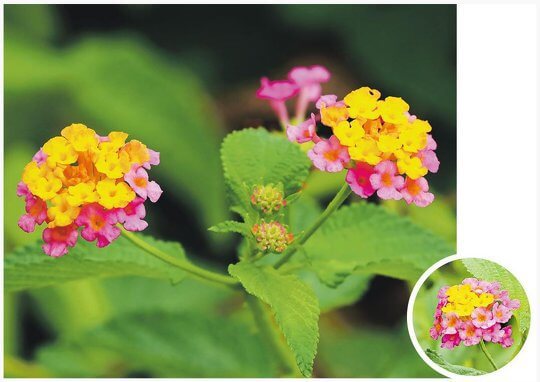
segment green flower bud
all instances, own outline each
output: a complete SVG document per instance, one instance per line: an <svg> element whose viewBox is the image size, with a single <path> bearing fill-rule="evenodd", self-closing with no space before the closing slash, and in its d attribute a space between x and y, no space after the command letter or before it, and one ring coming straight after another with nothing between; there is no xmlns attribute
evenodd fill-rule
<svg viewBox="0 0 540 382"><path fill-rule="evenodd" d="M275 186L272 184L268 184L263 186L259 185L255 186L253 192L251 196L251 201L253 205L254 205L264 213L267 214L271 213L276 212L282 207L286 205L286 202L283 197L283 188L281 185Z"/></svg>
<svg viewBox="0 0 540 382"><path fill-rule="evenodd" d="M293 240L293 234L288 232L288 228L280 223L275 221L267 223L263 219L259 224L255 224L252 228L252 232L256 239L258 247L263 251L282 253Z"/></svg>

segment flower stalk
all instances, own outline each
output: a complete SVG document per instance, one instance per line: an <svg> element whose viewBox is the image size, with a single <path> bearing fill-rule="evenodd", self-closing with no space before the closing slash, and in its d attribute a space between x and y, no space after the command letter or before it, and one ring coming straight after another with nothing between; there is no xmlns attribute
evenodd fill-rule
<svg viewBox="0 0 540 382"><path fill-rule="evenodd" d="M122 235L132 242L134 244L148 253L169 264L199 278L217 283L223 284L229 287L236 288L241 284L233 277L214 272L193 264L187 261L170 255L149 244L132 233L126 230L122 229Z"/></svg>
<svg viewBox="0 0 540 382"><path fill-rule="evenodd" d="M349 185L345 183L330 202L327 207L319 217L297 240L297 241L284 252L282 257L275 263L274 268L278 269L286 263L297 252L298 248L306 242L318 229L343 203L347 199L351 192Z"/></svg>
<svg viewBox="0 0 540 382"><path fill-rule="evenodd" d="M483 338L480 342L480 346L484 354L493 368L494 370L498 370L498 368L495 363L494 360L491 355L488 351L484 341Z"/></svg>

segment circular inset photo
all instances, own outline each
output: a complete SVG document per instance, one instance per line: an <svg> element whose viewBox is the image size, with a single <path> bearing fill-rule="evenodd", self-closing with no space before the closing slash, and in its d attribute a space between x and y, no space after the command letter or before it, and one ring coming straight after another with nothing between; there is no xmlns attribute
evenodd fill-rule
<svg viewBox="0 0 540 382"><path fill-rule="evenodd" d="M458 375L480 375L496 371L510 362L520 351L527 337L530 323L530 306L523 287L513 274L499 264L480 258L466 258L451 260L432 271L425 274L414 288L409 305L408 320L411 339L420 355L435 370L447 376Z"/></svg>

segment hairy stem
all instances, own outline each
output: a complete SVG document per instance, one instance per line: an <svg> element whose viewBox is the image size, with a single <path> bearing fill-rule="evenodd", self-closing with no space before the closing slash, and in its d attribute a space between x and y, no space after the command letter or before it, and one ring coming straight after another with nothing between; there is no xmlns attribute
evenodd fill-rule
<svg viewBox="0 0 540 382"><path fill-rule="evenodd" d="M129 240L143 250L159 259L188 273L199 278L236 288L240 285L236 279L230 276L214 272L198 266L184 259L172 256L149 244L131 232L122 229L122 234Z"/></svg>
<svg viewBox="0 0 540 382"><path fill-rule="evenodd" d="M481 339L480 344L480 346L484 354L490 363L494 370L498 370L498 368L495 363L491 355L488 351L486 347L485 343L483 339Z"/></svg>
<svg viewBox="0 0 540 382"><path fill-rule="evenodd" d="M330 202L324 211L312 225L297 239L295 243L285 251L280 259L275 263L274 267L279 268L287 262L297 251L299 246L303 245L317 230L328 218L333 213L338 209L351 193L351 189L347 183L345 183Z"/></svg>
<svg viewBox="0 0 540 382"><path fill-rule="evenodd" d="M279 360L282 368L283 376L300 376L296 362L293 355L272 321L264 305L255 297L246 293L245 296L247 303L253 315L258 328L266 342L270 344Z"/></svg>

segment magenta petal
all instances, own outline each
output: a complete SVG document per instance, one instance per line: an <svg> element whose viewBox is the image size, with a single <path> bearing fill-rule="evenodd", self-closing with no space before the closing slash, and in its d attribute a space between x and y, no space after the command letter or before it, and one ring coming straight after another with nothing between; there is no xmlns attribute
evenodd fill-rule
<svg viewBox="0 0 540 382"><path fill-rule="evenodd" d="M48 255L52 257L59 257L64 255L67 254L67 245L66 245L62 243L44 243L42 247L43 251Z"/></svg>
<svg viewBox="0 0 540 382"><path fill-rule="evenodd" d="M331 76L329 71L324 67L320 65L314 65L310 67L296 67L291 70L288 75L288 78L299 86L302 87L312 84L316 84L325 82L329 81Z"/></svg>
<svg viewBox="0 0 540 382"><path fill-rule="evenodd" d="M433 202L434 198L434 194L428 192L426 193L424 192L419 195L414 201L415 204L419 207L425 207L429 205Z"/></svg>
<svg viewBox="0 0 540 382"><path fill-rule="evenodd" d="M395 188L389 187L382 187L377 190L377 196L378 196L382 199L388 200L392 199L394 200L398 200L402 199L402 197L401 193L396 190Z"/></svg>
<svg viewBox="0 0 540 382"><path fill-rule="evenodd" d="M112 225L111 225L104 227L104 228L97 237L97 241L96 243L97 247L101 248L107 246L113 241L121 234L121 230L117 227Z"/></svg>
<svg viewBox="0 0 540 382"><path fill-rule="evenodd" d="M33 232L35 229L36 222L34 218L30 215L29 214L26 214L22 215L18 222L18 226L24 231L28 233Z"/></svg>
<svg viewBox="0 0 540 382"><path fill-rule="evenodd" d="M337 103L337 96L333 94L329 94L327 95L323 95L317 100L316 104L316 108L320 110L321 109L323 108L332 106Z"/></svg>
<svg viewBox="0 0 540 382"><path fill-rule="evenodd" d="M152 181L148 183L147 190L147 194L150 201L155 203L160 197L163 192L161 188L157 182L153 181Z"/></svg>
<svg viewBox="0 0 540 382"><path fill-rule="evenodd" d="M136 216L128 216L124 223L124 228L129 231L142 231L147 228L148 224L147 222L143 220Z"/></svg>
<svg viewBox="0 0 540 382"><path fill-rule="evenodd" d="M292 97L298 93L299 89L298 85L291 81L287 80L271 81L268 78L264 77L261 80L261 86L256 93L258 98L270 100L275 101L284 101Z"/></svg>
<svg viewBox="0 0 540 382"><path fill-rule="evenodd" d="M32 160L38 164L39 165L44 164L47 159L48 155L44 153L42 149L41 149L33 156Z"/></svg>
<svg viewBox="0 0 540 382"><path fill-rule="evenodd" d="M353 192L363 198L366 198L372 195L375 191L370 182L370 176L373 175L373 167L365 163L357 162L355 167L350 169L347 171L346 180L350 187Z"/></svg>
<svg viewBox="0 0 540 382"><path fill-rule="evenodd" d="M82 237L87 241L91 242L95 240L97 236L97 232L88 226L88 227L83 228L81 231L81 237Z"/></svg>
<svg viewBox="0 0 540 382"><path fill-rule="evenodd" d="M21 197L22 196L26 197L30 195L32 195L31 194L27 186L24 182L23 183L22 181L17 184L17 196Z"/></svg>

